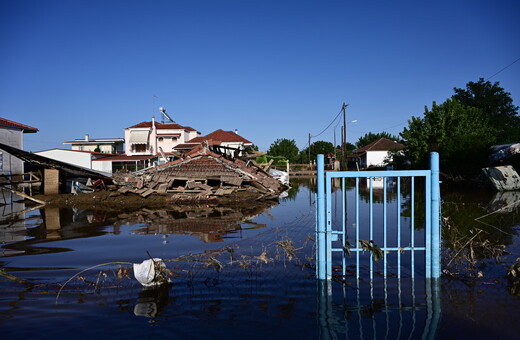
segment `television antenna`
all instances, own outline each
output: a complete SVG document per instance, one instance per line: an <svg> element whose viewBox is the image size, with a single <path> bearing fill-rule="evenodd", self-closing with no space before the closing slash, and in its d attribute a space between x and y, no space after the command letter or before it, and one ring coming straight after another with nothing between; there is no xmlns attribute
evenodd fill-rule
<svg viewBox="0 0 520 340"><path fill-rule="evenodd" d="M162 115L162 119L161 120L162 124L164 124L166 120L172 123L175 123L171 117L166 113L166 109L162 107L159 108L159 109Z"/></svg>

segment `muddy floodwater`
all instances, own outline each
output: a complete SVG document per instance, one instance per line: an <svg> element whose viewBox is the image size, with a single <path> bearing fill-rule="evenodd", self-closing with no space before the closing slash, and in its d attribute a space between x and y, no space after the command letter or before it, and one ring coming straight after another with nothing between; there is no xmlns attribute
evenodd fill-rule
<svg viewBox="0 0 520 340"><path fill-rule="evenodd" d="M29 207L20 201L10 201L8 193L3 196L8 204L1 206L0 237L0 331L4 339L31 338L55 339L60 337L149 339L154 338L197 339L331 339L342 338L359 339L478 338L515 339L520 333L520 280L507 278L508 269L520 258L520 193L497 193L490 191L451 191L441 187L442 200L443 276L437 286L424 279L419 268L413 279L406 273L400 278L393 277L383 280L376 262L373 279L364 276L358 281L352 273L328 284L315 280L315 185L311 179L293 180L290 194L277 202L243 204L239 207L206 205L150 208L80 210L71 208L45 208L24 212ZM164 260L172 283L156 288L143 288L133 275L133 265L151 257ZM422 230L417 226L416 235L420 237ZM368 198L363 197L361 204L367 205ZM395 197L388 195L388 200L395 203ZM347 186L345 194L350 195L351 188ZM351 264L348 272L356 272Z"/></svg>

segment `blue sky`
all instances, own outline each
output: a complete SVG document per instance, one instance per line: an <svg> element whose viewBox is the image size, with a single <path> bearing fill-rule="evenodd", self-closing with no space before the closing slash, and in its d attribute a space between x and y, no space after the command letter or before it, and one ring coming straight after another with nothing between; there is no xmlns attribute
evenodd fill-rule
<svg viewBox="0 0 520 340"><path fill-rule="evenodd" d="M347 127L348 142L354 142L368 132L387 132L398 135L412 116L421 116L425 105L443 101L453 94L453 87L464 87L467 82L489 77L520 57L520 3L514 0L464 1L273 1L269 0L213 1L106 1L1 0L0 9L0 116L39 128L39 133L25 135L25 149L33 151L66 146L61 143L89 134L93 138L124 137L124 128L158 116L162 105L177 123L190 126L205 134L220 128L227 130L238 129L240 134L265 150L278 138L295 139L300 149L306 146L309 133L316 135L325 128L339 111L343 102L348 103L347 120L358 120ZM492 78L511 93L517 106L520 100L520 60ZM333 128L312 140L333 141ZM340 124L335 130L339 144Z"/></svg>

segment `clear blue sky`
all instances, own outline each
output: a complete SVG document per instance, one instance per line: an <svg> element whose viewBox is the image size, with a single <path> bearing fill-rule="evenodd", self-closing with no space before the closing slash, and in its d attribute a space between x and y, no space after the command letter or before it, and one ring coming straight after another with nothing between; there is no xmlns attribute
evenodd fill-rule
<svg viewBox="0 0 520 340"><path fill-rule="evenodd" d="M158 107L163 106L177 123L193 127L205 135L219 128L238 131L265 151L278 138L295 139L300 149L306 145L309 133L316 135L325 128L339 111L343 102L349 103L347 120L359 120L348 126L348 142L354 142L365 133L385 131L398 135L412 116L422 116L425 105L431 106L432 101L442 102L453 94L453 87L464 87L467 82L489 77L520 57L520 2L516 0L460 1L285 1L281 0L191 1L103 1L1 0L0 8L0 116L39 128L39 133L25 135L25 149L33 151L66 146L61 143L89 134L93 138L124 137L124 128L159 116ZM513 97L517 106L520 99L520 60L489 80L499 82ZM329 130L314 140L333 141L333 128ZM340 128L336 128L339 144Z"/></svg>

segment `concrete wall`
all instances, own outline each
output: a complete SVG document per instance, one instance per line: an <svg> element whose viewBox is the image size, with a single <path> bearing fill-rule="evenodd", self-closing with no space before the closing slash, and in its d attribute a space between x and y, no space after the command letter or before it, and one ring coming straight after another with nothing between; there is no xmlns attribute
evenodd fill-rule
<svg viewBox="0 0 520 340"><path fill-rule="evenodd" d="M104 161L98 160L100 161L93 161L92 164L92 169L94 170L101 171L109 173L112 173L112 162L110 161Z"/></svg>
<svg viewBox="0 0 520 340"><path fill-rule="evenodd" d="M15 157L2 150L0 150L2 161L2 165L0 169L0 173L6 174L10 172L12 174L19 174L24 172L22 160ZM0 143L2 143L23 150L23 134L22 130L6 128L2 127L0 130Z"/></svg>

